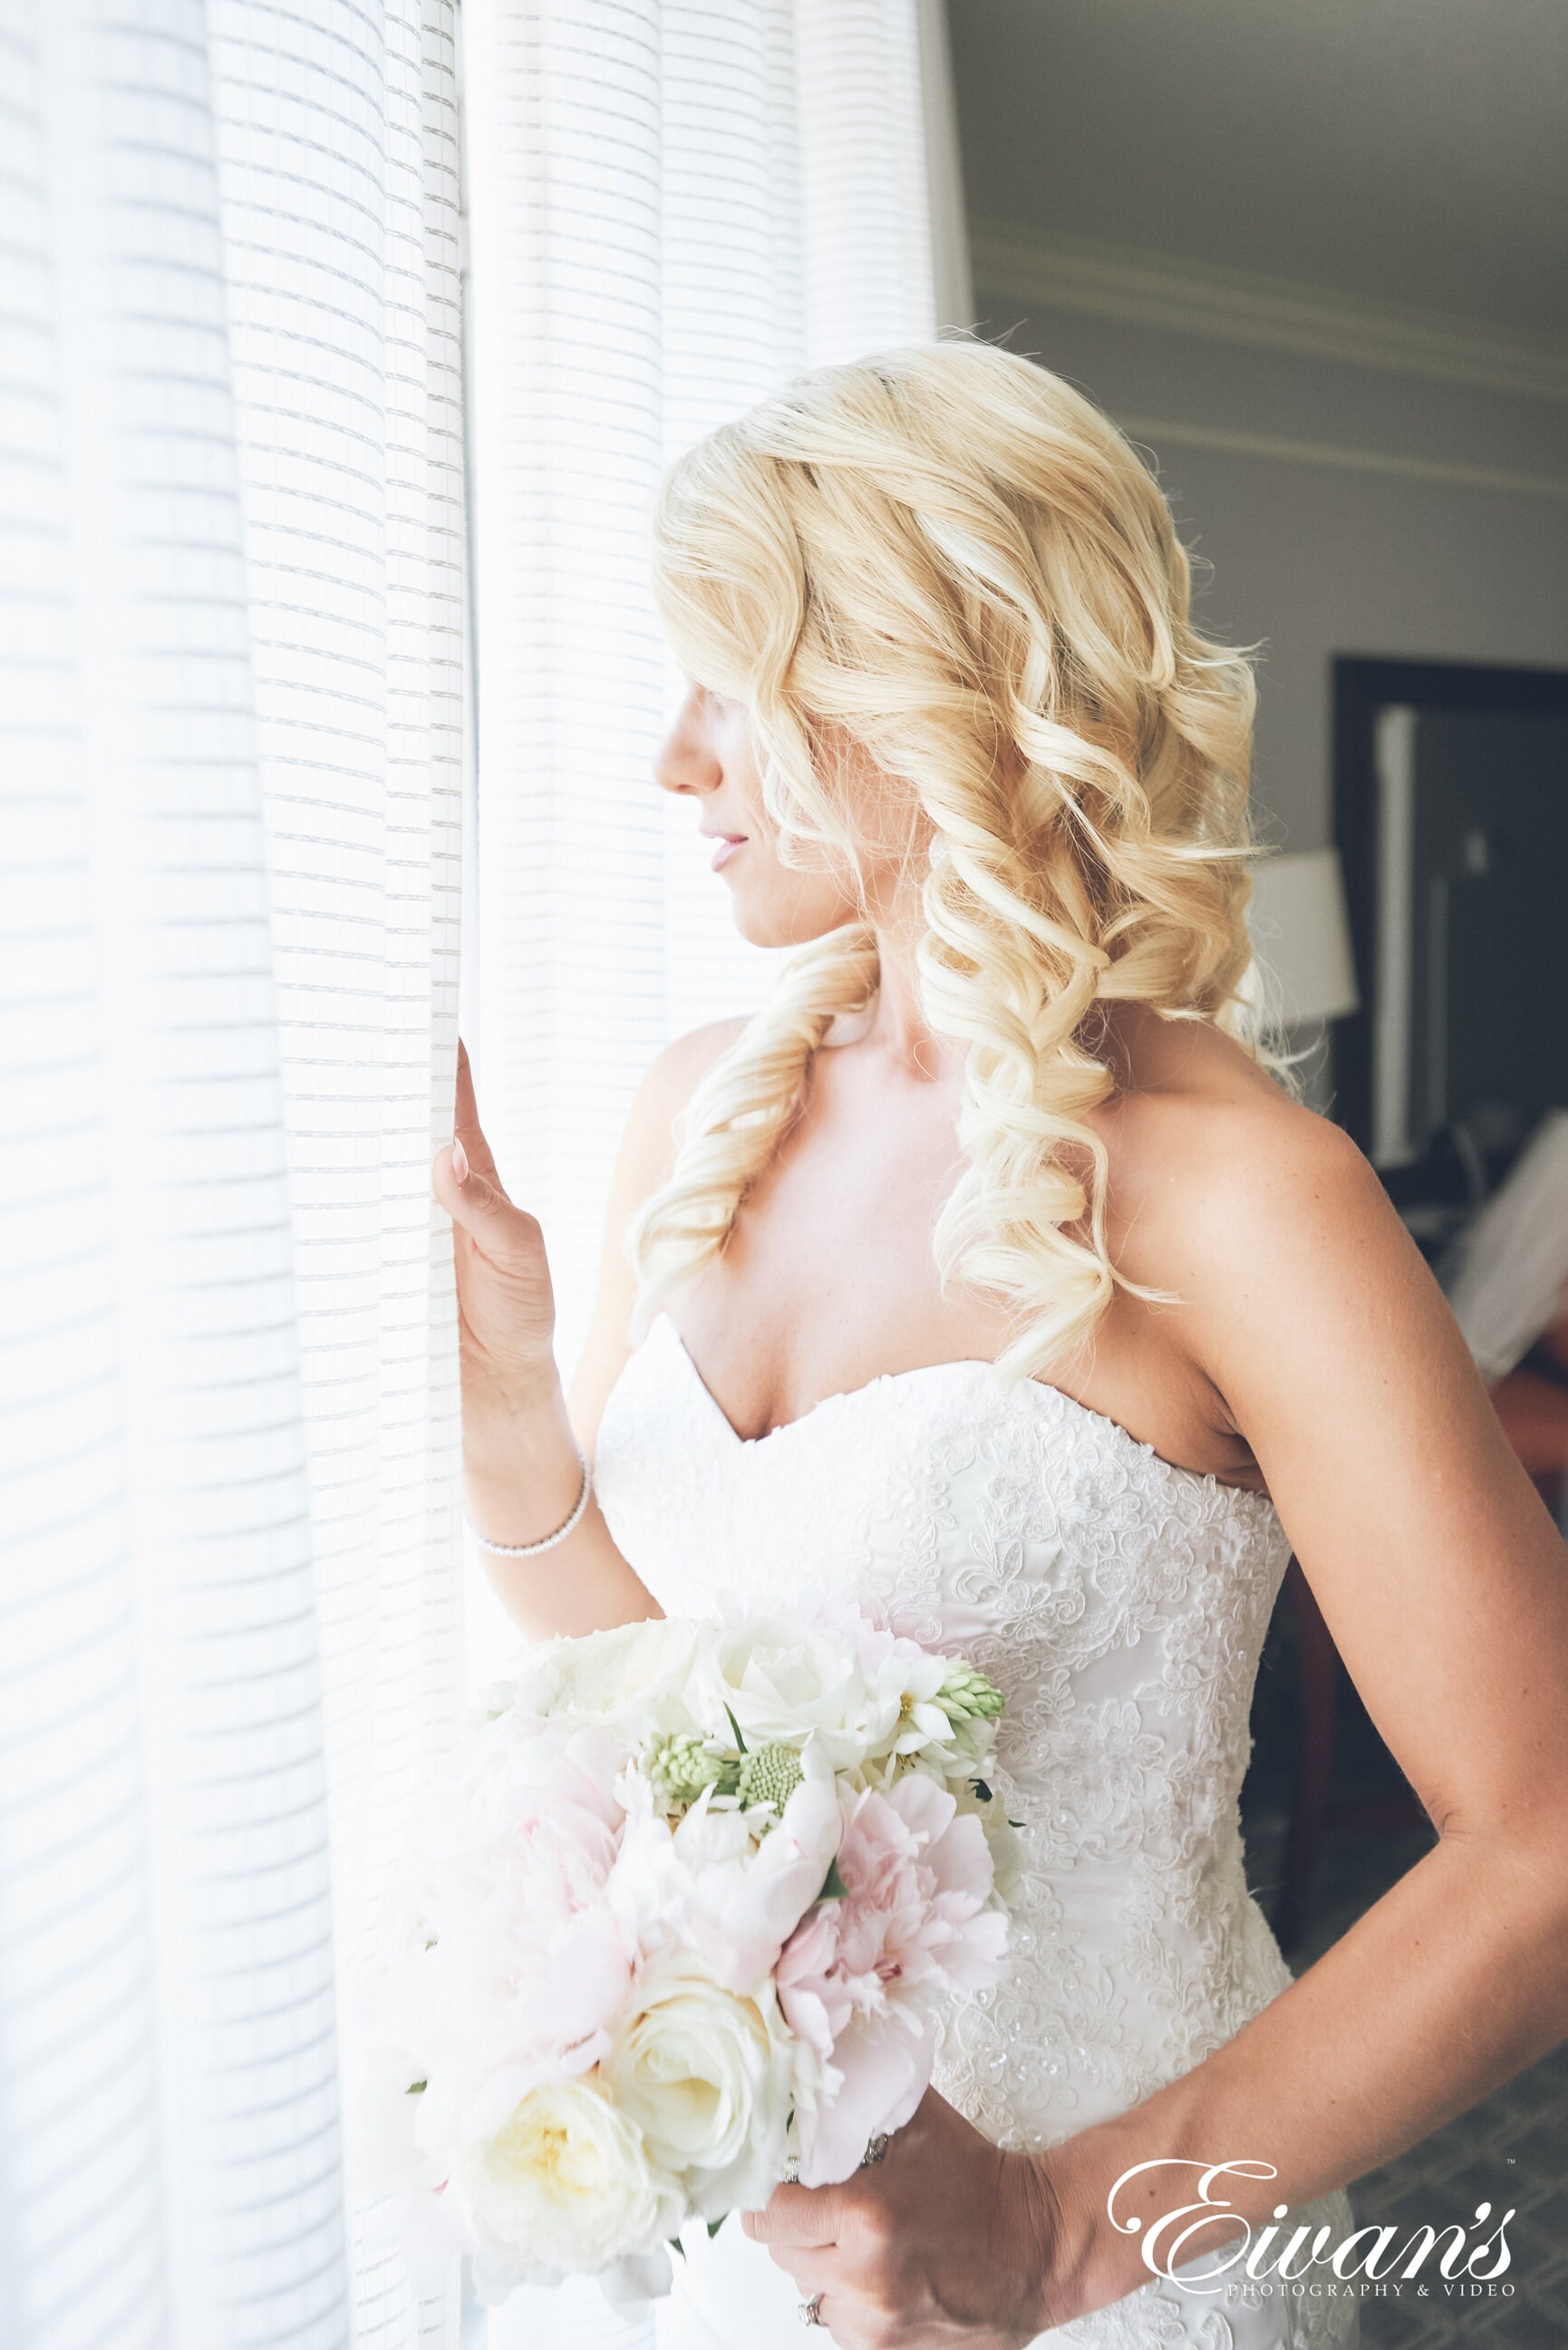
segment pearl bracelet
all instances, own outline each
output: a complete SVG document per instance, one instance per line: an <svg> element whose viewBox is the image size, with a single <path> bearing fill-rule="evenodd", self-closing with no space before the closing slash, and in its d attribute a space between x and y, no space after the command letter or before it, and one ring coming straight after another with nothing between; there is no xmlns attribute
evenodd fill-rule
<svg viewBox="0 0 1568 2350"><path fill-rule="evenodd" d="M470 1533L481 1549L492 1555L508 1558L520 1558L536 1555L548 1551L564 1542L576 1528L587 1511L593 1491L592 1475L586 1456L578 1446L577 1455L582 1470L582 1485L577 1500L569 1516L556 1531L538 1541L527 1544L511 1545L494 1542L481 1532L464 1509L464 1519Z"/></svg>

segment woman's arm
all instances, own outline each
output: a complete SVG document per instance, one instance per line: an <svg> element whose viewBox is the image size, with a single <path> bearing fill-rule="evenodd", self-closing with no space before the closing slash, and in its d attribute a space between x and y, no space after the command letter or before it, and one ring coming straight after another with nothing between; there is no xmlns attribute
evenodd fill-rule
<svg viewBox="0 0 1568 2350"><path fill-rule="evenodd" d="M1254 2222L1356 2178L1438 2127L1568 2035L1568 1560L1551 1521L1509 1447L1447 1306L1367 1164L1327 1123L1290 1108L1212 1119L1187 1164L1173 1151L1159 1253L1185 1305L1189 1345L1251 1444L1316 1598L1371 1717L1435 1823L1438 1844L1296 1984L1197 2069L1117 2120L1082 2134L1043 2161L1062 2233L1052 2268L1067 2313L1095 2308L1146 2280L1137 2239L1108 2225L1105 2199L1126 2169L1158 2156L1201 2163L1251 2158L1278 2172L1232 2198ZM1148 2173L1117 2206L1127 2216L1170 2208L1188 2172Z"/></svg>
<svg viewBox="0 0 1568 2350"><path fill-rule="evenodd" d="M628 1216L667 1175L674 1160L673 1120L705 1069L743 1024L733 1021L697 1031L667 1048L652 1065L633 1104L613 1177L598 1298L569 1411L554 1354L554 1302L544 1238L538 1222L507 1198L478 1118L467 1055L460 1051L454 1144L438 1154L432 1177L436 1197L453 1220L462 1389L463 1451L468 1509L474 1526L497 1544L526 1544L547 1535L570 1516L582 1485L577 1442L590 1458L604 1402L626 1360L636 1281L619 1244ZM616 1546L597 1504L593 1502L566 1540L532 1560L483 1555L491 1579L508 1612L535 1638L582 1633L658 1614L657 1605Z"/></svg>
<svg viewBox="0 0 1568 2350"><path fill-rule="evenodd" d="M1283 1104L1173 1119L1158 1139L1159 1196L1142 1200L1136 1274L1179 1293L1185 1345L1250 1443L1358 1690L1438 1829L1438 1846L1294 1985L1198 2067L1116 2119L1086 2129L1043 2156L1001 2155L933 2095L879 2168L831 2189L783 2189L746 2226L804 2281L829 2287L834 2334L847 2346L1020 2344L1148 2282L1141 2251L1147 2221L1196 2199L1199 2171L1224 2161L1272 2166L1275 2176L1219 2189L1253 2226L1361 2176L1461 2112L1568 2034L1568 1562L1554 1529L1507 1444L1445 1304L1363 1159L1334 1128ZM1144 2172L1116 2196L1119 2229L1106 2216L1110 2192L1134 2167L1160 2160L1188 2167Z"/></svg>

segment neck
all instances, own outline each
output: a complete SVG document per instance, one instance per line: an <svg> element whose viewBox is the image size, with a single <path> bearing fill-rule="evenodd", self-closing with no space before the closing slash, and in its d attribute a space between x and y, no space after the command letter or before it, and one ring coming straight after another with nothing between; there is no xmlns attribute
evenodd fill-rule
<svg viewBox="0 0 1568 2350"><path fill-rule="evenodd" d="M889 1057L907 1076L922 1082L947 1081L961 1075L966 1055L962 1045L933 1030L921 1004L915 951L920 931L918 922L875 927L879 960L878 991L871 1019L861 1041Z"/></svg>

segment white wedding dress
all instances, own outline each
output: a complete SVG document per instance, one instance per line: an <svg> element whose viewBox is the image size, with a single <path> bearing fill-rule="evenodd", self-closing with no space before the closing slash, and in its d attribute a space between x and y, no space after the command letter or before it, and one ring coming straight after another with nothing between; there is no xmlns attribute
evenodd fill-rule
<svg viewBox="0 0 1568 2350"><path fill-rule="evenodd" d="M880 1378L755 1440L733 1432L665 1315L627 1365L604 1412L595 1462L597 1492L616 1541L667 1613L701 1614L720 1602L776 1613L847 1598L898 1631L971 1658L1006 1692L998 1776L1025 1847L1008 1980L962 2009L947 2032L935 2085L1000 2144L1042 2149L1134 2105L1231 2038L1293 1979L1245 1883L1237 1811L1255 1668L1289 1547L1269 1501L1168 1463L1115 1423L1040 1382L1005 1390L984 1362L957 1361ZM1323 2350L1356 2341L1355 2302L1305 2292L1241 2303L1154 2281L1118 2303L1039 2338L1087 2350ZM732 2220L711 2244L698 2230L657 2324L659 2350L781 2350L802 2342L796 2287ZM1350 2232L1349 2206L1336 2195L1290 2218ZM1265 2147L1213 2147L1212 2159L1268 2158Z"/></svg>

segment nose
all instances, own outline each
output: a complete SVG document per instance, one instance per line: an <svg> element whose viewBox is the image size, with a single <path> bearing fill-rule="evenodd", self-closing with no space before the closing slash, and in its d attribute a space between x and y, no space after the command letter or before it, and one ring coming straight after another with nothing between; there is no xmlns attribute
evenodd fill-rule
<svg viewBox="0 0 1568 2350"><path fill-rule="evenodd" d="M699 795L714 790L722 780L722 767L717 756L705 721L705 699L699 688L690 687L652 763L655 779L664 790L676 794Z"/></svg>

